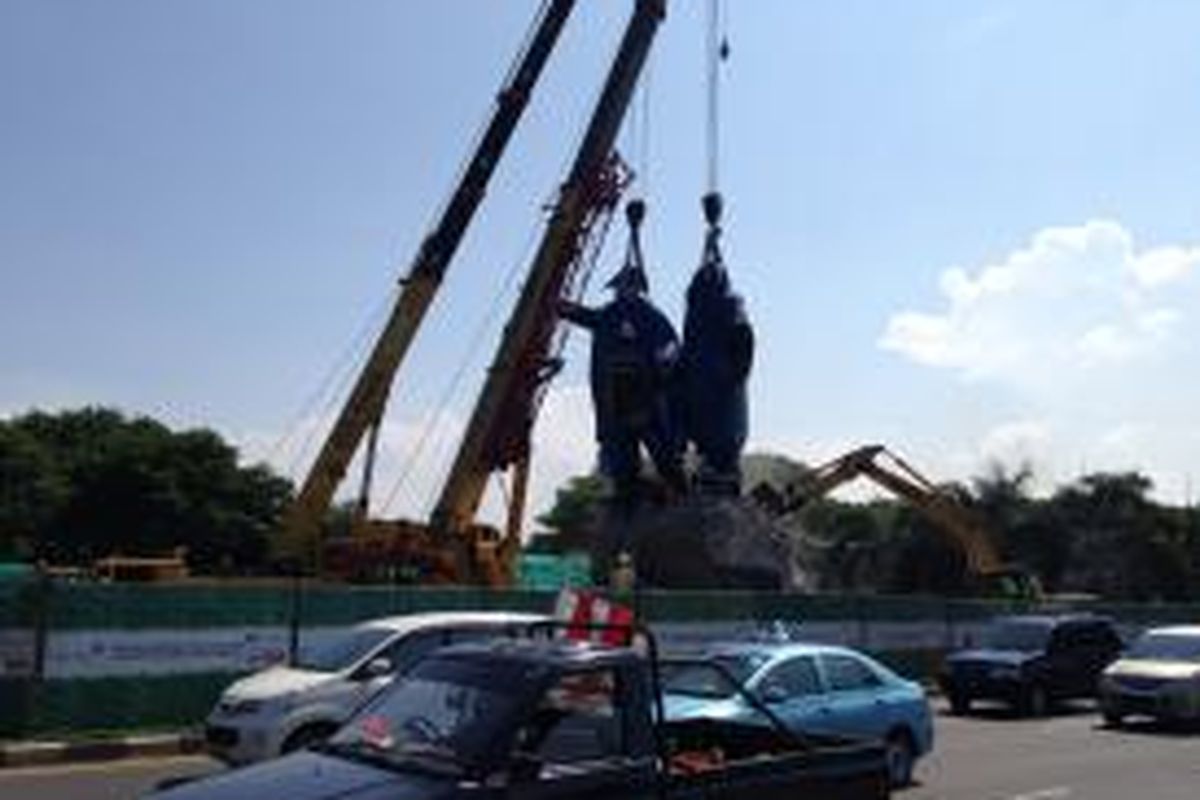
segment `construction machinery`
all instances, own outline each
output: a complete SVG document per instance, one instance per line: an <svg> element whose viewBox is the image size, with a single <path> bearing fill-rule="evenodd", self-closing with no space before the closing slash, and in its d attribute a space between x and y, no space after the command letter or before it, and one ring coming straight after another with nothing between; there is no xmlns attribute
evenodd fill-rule
<svg viewBox="0 0 1200 800"><path fill-rule="evenodd" d="M1041 590L1035 577L1015 566L1003 562L993 536L982 519L944 488L936 485L906 461L882 445L874 444L860 447L810 470L800 479L786 486L780 491L761 483L752 493L758 502L775 516L796 513L814 500L859 477L867 478L896 496L909 502L928 519L963 555L967 569L981 594L1031 600L1041 598Z"/></svg>
<svg viewBox="0 0 1200 800"><path fill-rule="evenodd" d="M496 109L448 204L418 253L387 322L286 517L281 553L327 576L372 578L404 569L406 578L423 582L507 584L512 580L529 469L531 431L547 381L556 373L563 336L555 310L561 299L576 297L631 175L614 152L615 140L665 9L665 0L634 0L633 12L568 175L549 214L546 228L433 512L428 521L385 521L366 518L380 422L396 373L432 301L574 3L570 0L551 0L543 6L534 29L497 99ZM349 538L324 542L320 526L336 491L365 439L363 481ZM475 520L488 480L500 470L512 472L504 533Z"/></svg>

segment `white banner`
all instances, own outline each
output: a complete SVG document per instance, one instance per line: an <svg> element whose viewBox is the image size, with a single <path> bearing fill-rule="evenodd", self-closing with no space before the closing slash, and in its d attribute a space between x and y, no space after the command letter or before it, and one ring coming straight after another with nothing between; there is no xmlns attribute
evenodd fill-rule
<svg viewBox="0 0 1200 800"><path fill-rule="evenodd" d="M206 672L249 672L286 660L289 643L288 629L280 627L124 630L88 630L52 632L47 639L46 677L62 679L184 674ZM850 620L825 620L817 622L675 622L653 625L663 650L692 649L714 641L804 641L851 646L869 650L906 650L944 647L951 642L944 621L863 623ZM0 659L11 649L14 668L32 664L32 637L24 631L0 631ZM301 634L301 651L320 646L347 629L345 625L304 629ZM966 628L956 626L954 644L959 644ZM25 649L13 646L6 650L5 642L29 643Z"/></svg>

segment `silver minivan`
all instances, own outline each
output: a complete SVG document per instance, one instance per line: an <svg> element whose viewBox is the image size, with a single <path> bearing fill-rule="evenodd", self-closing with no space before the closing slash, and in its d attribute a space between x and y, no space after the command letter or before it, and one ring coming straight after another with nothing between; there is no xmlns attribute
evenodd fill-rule
<svg viewBox="0 0 1200 800"><path fill-rule="evenodd" d="M263 760L319 742L337 730L356 708L432 651L449 644L494 637L519 630L546 617L538 615L507 612L433 612L384 618L358 624L319 647L303 653L293 665L271 667L235 681L224 691L205 722L205 738L209 753L233 765Z"/></svg>

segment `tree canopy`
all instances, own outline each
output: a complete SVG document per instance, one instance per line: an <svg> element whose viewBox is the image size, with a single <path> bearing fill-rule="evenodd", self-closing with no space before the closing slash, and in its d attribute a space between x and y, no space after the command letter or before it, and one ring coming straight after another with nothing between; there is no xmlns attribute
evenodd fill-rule
<svg viewBox="0 0 1200 800"><path fill-rule="evenodd" d="M237 451L212 430L198 429L176 432L147 417L129 417L114 409L91 407L52 414L35 411L0 423L0 556L35 557L57 564L85 565L106 555L164 555L179 547L186 548L189 565L198 572L246 571L261 568L267 559L268 539L292 493L291 484L263 465L239 466Z"/></svg>

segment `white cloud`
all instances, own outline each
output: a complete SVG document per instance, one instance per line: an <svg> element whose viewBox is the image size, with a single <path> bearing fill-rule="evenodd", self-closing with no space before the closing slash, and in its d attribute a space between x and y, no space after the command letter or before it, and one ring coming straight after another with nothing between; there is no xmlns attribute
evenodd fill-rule
<svg viewBox="0 0 1200 800"><path fill-rule="evenodd" d="M1177 282L1188 276L1200 263L1200 248L1162 247L1146 252L1134 260L1131 268L1135 278L1143 287L1152 288Z"/></svg>
<svg viewBox="0 0 1200 800"><path fill-rule="evenodd" d="M878 345L917 364L943 370L966 381L965 407L976 409L963 425L977 444L979 465L995 459L1012 468L1031 461L1039 488L1047 490L1093 470L1142 470L1154 480L1161 498L1182 500L1193 469L1196 438L1195 410L1200 402L1200 379L1193 367L1200 355L1200 246L1171 245L1139 250L1132 234L1116 221L1092 221L1078 226L1047 228L1036 233L1025 246L989 265L947 268L939 278L940 310L901 310L889 319Z"/></svg>
<svg viewBox="0 0 1200 800"><path fill-rule="evenodd" d="M1160 355L1177 334L1185 312L1178 305L1195 305L1194 301L1165 291L1191 277L1200 261L1200 248L1164 247L1137 253L1131 234L1115 221L1092 221L1076 227L1047 228L1037 233L1026 248L1015 251L999 263L972 270L953 266L941 275L939 287L947 305L940 313L906 310L891 316L879 345L924 365L953 369L968 379L992 379L1031 391L1059 385L1081 370Z"/></svg>
<svg viewBox="0 0 1200 800"><path fill-rule="evenodd" d="M1142 355L1154 354L1168 341L1174 329L1181 319L1181 314L1174 309L1160 308L1139 313L1120 323L1102 323L1084 332L1077 341L1077 351L1082 359L1081 366L1130 361Z"/></svg>

